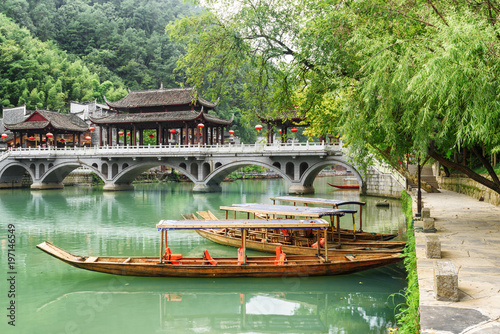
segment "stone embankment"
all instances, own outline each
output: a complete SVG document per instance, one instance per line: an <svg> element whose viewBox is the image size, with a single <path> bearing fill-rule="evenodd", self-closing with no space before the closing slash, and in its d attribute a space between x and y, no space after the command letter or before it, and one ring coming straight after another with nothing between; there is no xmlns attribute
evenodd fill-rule
<svg viewBox="0 0 500 334"><path fill-rule="evenodd" d="M419 281L421 333L458 334L487 334L500 333L500 207L459 193L440 189L441 193L423 193L423 219L415 223L415 231L418 279Z"/></svg>

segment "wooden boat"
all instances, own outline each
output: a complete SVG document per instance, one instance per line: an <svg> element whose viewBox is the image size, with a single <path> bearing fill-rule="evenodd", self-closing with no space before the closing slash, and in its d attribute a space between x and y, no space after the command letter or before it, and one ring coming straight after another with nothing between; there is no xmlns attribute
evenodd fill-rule
<svg viewBox="0 0 500 334"><path fill-rule="evenodd" d="M336 226L335 231L337 235L337 240L341 240L347 238L354 240L362 239L386 241L394 238L398 234L387 234L366 232L356 228L355 216L356 210L317 207L280 205L249 203L235 204L231 206L221 206L220 209L226 211L225 216L228 220L228 211L234 211L234 219L236 219L236 212L246 213L248 219L252 215L259 215L265 219L274 218L277 216L284 216L285 218L296 217L320 218L326 216L330 217L333 230L334 220L336 218ZM353 230L340 229L340 224L339 217L343 216L346 214L352 214Z"/></svg>
<svg viewBox="0 0 500 334"><path fill-rule="evenodd" d="M257 231L252 230L248 232L246 247L250 249L265 252L273 253L279 245L285 254L304 255L314 255L317 251L317 241L314 240L314 236L307 237L292 235L284 235L280 233ZM333 244L328 249L329 256L337 254L349 254L353 252L368 253L401 253L406 243L403 241L392 241L382 242L363 240L354 241L342 240L339 246L335 239ZM241 244L241 235L237 230L231 229L213 230L215 229L201 229L195 231L201 236L209 240L222 245L237 247Z"/></svg>
<svg viewBox="0 0 500 334"><path fill-rule="evenodd" d="M246 257L246 234L249 228L270 229L309 229L320 230L325 233L329 223L323 219L281 220L238 220L210 221L188 220L183 221L169 220L161 220L156 228L161 232L160 254L156 257L144 257L82 256L74 255L46 241L36 246L41 250L76 268L111 274L130 276L165 277L205 277L209 278L224 277L261 277L320 276L345 274L373 268L398 262L402 259L402 254L373 254L361 253L341 254L330 256L328 252L321 253L321 248L317 249L317 254L312 256L288 255L282 251L279 246L276 250L276 256ZM230 228L240 229L243 236L242 241L242 246L238 251L238 257L222 257L212 258L207 250L201 257L189 257L185 258L180 254L172 254L167 242L167 231L183 229L218 229Z"/></svg>
<svg viewBox="0 0 500 334"><path fill-rule="evenodd" d="M357 180L356 178L345 178L344 180L344 184L342 185L338 185L332 184L327 182L327 184L333 187L341 189L359 189L359 184L357 184ZM354 180L356 183L356 184L352 183Z"/></svg>

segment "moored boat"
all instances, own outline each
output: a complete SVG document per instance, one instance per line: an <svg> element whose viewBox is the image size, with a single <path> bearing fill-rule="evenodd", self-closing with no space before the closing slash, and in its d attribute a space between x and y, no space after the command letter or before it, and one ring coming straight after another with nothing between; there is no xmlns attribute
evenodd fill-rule
<svg viewBox="0 0 500 334"><path fill-rule="evenodd" d="M327 182L327 184L333 187L341 189L359 189L359 185L356 178L344 178L344 183L343 185L339 185L333 184Z"/></svg>
<svg viewBox="0 0 500 334"><path fill-rule="evenodd" d="M235 220L213 221L185 220L186 221L162 220L156 227L161 232L160 255L155 257L99 256L80 256L74 255L46 241L36 246L41 250L74 267L103 273L130 276L165 277L252 277L319 276L344 274L378 267L398 262L402 259L402 254L380 254L356 253L331 255L318 247L316 255L289 255L283 252L280 247L276 247L276 256L268 256L246 257L246 235L249 229L309 229L318 230L318 239L322 231L326 237L326 229L330 224L322 219L280 219L278 220ZM173 254L168 246L167 239L167 231L175 230L228 229L240 229L243 236L237 257L217 257L213 259L206 250L201 257L184 257L180 254ZM325 237L325 248L328 242Z"/></svg>

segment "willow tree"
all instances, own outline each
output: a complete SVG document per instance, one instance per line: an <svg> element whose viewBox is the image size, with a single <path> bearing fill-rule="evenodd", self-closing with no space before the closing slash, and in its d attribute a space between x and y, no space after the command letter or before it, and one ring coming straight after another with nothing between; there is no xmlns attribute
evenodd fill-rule
<svg viewBox="0 0 500 334"><path fill-rule="evenodd" d="M439 6L430 1L299 0L288 2L256 0L241 0L236 3L222 0L203 2L212 10L201 19L184 19L169 27L171 34L187 45L188 52L179 64L186 69L189 83L209 89L240 89L249 106L264 105L271 112L297 105L307 111L308 133L314 135L339 132L358 158L363 159L371 153L377 153L408 177L412 178L401 162L415 155L423 161L433 158L449 169L459 170L475 180L500 193L500 183L489 161L490 155L500 150L498 95L499 34L495 18L500 12L499 7L492 1L480 2L439 1ZM465 150L473 153L490 174L490 178L477 174L465 163L453 158Z"/></svg>

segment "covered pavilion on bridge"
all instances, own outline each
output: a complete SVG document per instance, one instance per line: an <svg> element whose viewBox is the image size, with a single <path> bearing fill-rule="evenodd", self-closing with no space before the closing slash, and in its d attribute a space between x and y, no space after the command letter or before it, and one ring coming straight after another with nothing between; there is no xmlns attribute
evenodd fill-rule
<svg viewBox="0 0 500 334"><path fill-rule="evenodd" d="M162 145L173 143L184 145L201 143L202 144L224 144L224 130L231 125L233 118L229 120L222 119L216 116L215 104L202 98L194 88L181 88L165 89L161 86L158 90L130 91L128 95L119 101L112 102L105 99L107 104L115 113L101 118L91 117L91 122L97 126L99 131L99 146L112 145L114 141L118 145L144 145L144 135L155 138L156 145ZM148 133L144 130L154 130Z"/></svg>
<svg viewBox="0 0 500 334"><path fill-rule="evenodd" d="M86 136L89 130L88 124L77 116L69 114L63 114L58 112L43 110L36 110L34 111L26 110L25 105L24 108L11 108L18 109L13 111L21 111L21 117L18 117L19 122L8 124L9 119L4 120L6 129L11 131L13 135L11 145L25 147L50 146L82 146L82 136ZM4 109L4 114L9 113L9 109Z"/></svg>

